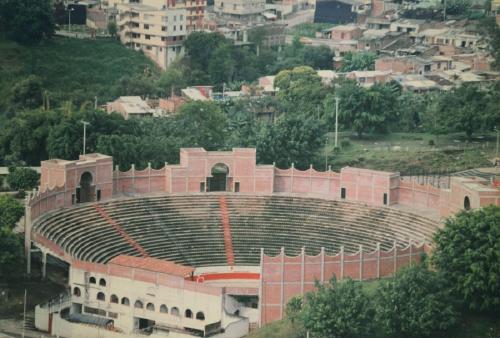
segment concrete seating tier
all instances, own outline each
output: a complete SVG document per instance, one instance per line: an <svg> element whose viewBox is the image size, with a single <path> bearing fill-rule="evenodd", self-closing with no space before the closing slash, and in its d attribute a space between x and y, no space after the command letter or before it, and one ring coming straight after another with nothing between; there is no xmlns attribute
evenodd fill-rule
<svg viewBox="0 0 500 338"><path fill-rule="evenodd" d="M119 254L141 256L136 244L142 247L149 256L192 266L214 266L227 264L219 200L221 194L193 194L119 199L99 203L101 214L93 203L56 211L42 216L34 223L34 230L59 245L74 258L92 262L105 263ZM349 202L275 195L257 195L223 194L226 199L231 227L232 243L236 265L259 265L261 247L265 249L266 254L277 254L283 246L287 255L298 255L304 246L308 254L317 255L323 246L327 254L337 253L343 245L346 252L357 252L361 244L366 251L374 251L378 242L385 251L391 249L395 243L401 247L407 245L410 240L421 242L430 240L438 225L436 221L397 209L375 207ZM115 227L101 215L103 211L115 222ZM128 235L128 239L116 229L116 224Z"/></svg>

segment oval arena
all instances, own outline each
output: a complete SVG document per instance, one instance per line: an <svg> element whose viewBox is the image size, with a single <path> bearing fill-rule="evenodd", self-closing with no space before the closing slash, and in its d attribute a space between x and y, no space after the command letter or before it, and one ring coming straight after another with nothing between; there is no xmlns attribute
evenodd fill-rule
<svg viewBox="0 0 500 338"><path fill-rule="evenodd" d="M143 335L181 337L203 336L224 337L242 337L253 327L283 318L285 305L291 297L313 290L315 281L326 282L332 277L365 280L389 276L405 265L418 263L440 223L439 219L467 206L478 207L487 203L498 194L498 189L488 188L488 182L475 178L452 178L449 188L441 189L402 180L399 174L346 167L339 172L289 169L283 170L271 165L256 165L254 149L236 149L226 152L208 152L202 149L181 149L180 164L167 164L159 170L152 169L121 171L113 168L112 157L98 154L85 155L76 161L52 160L42 162L41 187L27 198L26 241L27 254L34 245L41 251L44 276L48 254L66 262L70 265L68 296L57 305L36 307L36 327L54 334L71 332L74 337L92 337L99 331L101 337L139 336ZM32 267L28 256L28 273Z"/></svg>

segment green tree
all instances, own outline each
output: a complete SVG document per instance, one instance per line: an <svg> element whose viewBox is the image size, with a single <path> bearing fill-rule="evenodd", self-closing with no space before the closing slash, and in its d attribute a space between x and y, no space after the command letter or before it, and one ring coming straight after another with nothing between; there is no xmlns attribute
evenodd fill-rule
<svg viewBox="0 0 500 338"><path fill-rule="evenodd" d="M23 265L23 252L22 239L17 235L8 227L0 227L0 280L7 280L15 278L19 273ZM0 223L2 219L2 217L0 213Z"/></svg>
<svg viewBox="0 0 500 338"><path fill-rule="evenodd" d="M41 79L38 76L30 75L25 79L17 83L12 89L11 101L11 105L13 109L32 109L41 107L43 102L43 88Z"/></svg>
<svg viewBox="0 0 500 338"><path fill-rule="evenodd" d="M12 229L14 226L24 214L24 208L20 203L10 196L4 195L0 195L0 228L7 228Z"/></svg>
<svg viewBox="0 0 500 338"><path fill-rule="evenodd" d="M195 101L182 105L180 112L176 117L176 127L175 134L181 141L183 147L203 147L208 150L219 150L225 147L228 127L228 121L225 115L219 107L214 102L208 102Z"/></svg>
<svg viewBox="0 0 500 338"><path fill-rule="evenodd" d="M330 48L326 46L320 46L316 47L310 46L305 46L303 54L304 63L316 69L332 69L333 65L332 61L333 57L333 54Z"/></svg>
<svg viewBox="0 0 500 338"><path fill-rule="evenodd" d="M274 124L264 124L259 131L257 138L257 155L259 163L269 163L276 162L276 165L283 168L289 168L293 162L297 168L303 169L307 169L314 161L315 154L323 144L323 136L325 132L325 127L322 121L314 118L312 112L306 112L303 114L284 114L278 117Z"/></svg>
<svg viewBox="0 0 500 338"><path fill-rule="evenodd" d="M329 283L317 286L317 292L313 292L306 294L306 299L303 310L302 317L305 328L310 331L313 336L319 338L373 337L373 319L375 312L368 297L363 291L361 285L349 279L338 282L333 278Z"/></svg>
<svg viewBox="0 0 500 338"><path fill-rule="evenodd" d="M232 56L231 46L227 44L223 44L214 51L208 65L208 71L211 81L211 83L220 86L224 83L228 83L232 81L235 71L235 62Z"/></svg>
<svg viewBox="0 0 500 338"><path fill-rule="evenodd" d="M433 336L450 328L456 323L458 314L454 306L454 301L444 275L427 269L427 265L423 263L412 267L408 267L398 272L395 277L384 282L378 287L376 301L377 321L384 330L385 336L390 337L426 337Z"/></svg>
<svg viewBox="0 0 500 338"><path fill-rule="evenodd" d="M432 261L436 268L445 275L453 289L467 307L473 310L498 312L500 308L500 261L500 206L490 206L485 208L469 211L462 211L454 217L448 218L445 222L445 227L437 231L434 239L435 245L432 257Z"/></svg>
<svg viewBox="0 0 500 338"><path fill-rule="evenodd" d="M282 71L275 77L274 86L279 89L278 96L287 106L287 111L304 111L316 108L320 105L325 96L325 89L319 76L311 67L306 66L302 66L287 70Z"/></svg>
<svg viewBox="0 0 500 338"><path fill-rule="evenodd" d="M342 65L340 69L341 72L348 72L360 70L373 70L375 65L375 61L377 57L376 53L368 52L359 52L355 53L351 52L347 52L343 58Z"/></svg>
<svg viewBox="0 0 500 338"><path fill-rule="evenodd" d="M11 189L16 190L29 190L34 188L38 186L39 174L34 170L30 168L25 168L9 167L9 173L7 177L7 182Z"/></svg>
<svg viewBox="0 0 500 338"><path fill-rule="evenodd" d="M108 32L112 37L116 37L117 33L118 30L116 21L109 21L107 27Z"/></svg>
<svg viewBox="0 0 500 338"><path fill-rule="evenodd" d="M40 41L41 39L50 37L54 34L55 27L52 4L51 0L0 0L0 28L7 33L10 38L19 42L26 43L31 43Z"/></svg>
<svg viewBox="0 0 500 338"><path fill-rule="evenodd" d="M204 70L208 69L209 63L212 58L213 53L218 49L221 45L226 43L226 40L222 34L218 33L193 32L189 35L184 44L186 50L186 54L190 62L191 66L200 69Z"/></svg>

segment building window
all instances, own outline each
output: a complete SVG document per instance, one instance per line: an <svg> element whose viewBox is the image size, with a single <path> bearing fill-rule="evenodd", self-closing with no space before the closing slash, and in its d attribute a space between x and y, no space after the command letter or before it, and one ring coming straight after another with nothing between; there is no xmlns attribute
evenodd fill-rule
<svg viewBox="0 0 500 338"><path fill-rule="evenodd" d="M144 29L149 29L149 25L148 24L144 24Z"/></svg>
<svg viewBox="0 0 500 338"><path fill-rule="evenodd" d="M105 301L105 294L102 292L98 292L97 295L97 300L104 301Z"/></svg>
<svg viewBox="0 0 500 338"><path fill-rule="evenodd" d="M73 295L77 297L80 297L81 296L81 292L80 288L76 287L73 290Z"/></svg>
<svg viewBox="0 0 500 338"><path fill-rule="evenodd" d="M135 308L139 308L141 309L143 308L143 304L140 300L136 300L135 304L134 305Z"/></svg>
<svg viewBox="0 0 500 338"><path fill-rule="evenodd" d="M150 40L151 38L151 36L149 35L145 35L145 39Z"/></svg>
<svg viewBox="0 0 500 338"><path fill-rule="evenodd" d="M200 311L201 312L197 312L196 317L197 320L205 320L205 318L204 313Z"/></svg>
<svg viewBox="0 0 500 338"><path fill-rule="evenodd" d="M192 318L193 316L193 314L191 310L190 309L186 309L188 310L185 310L185 317L188 318Z"/></svg>
<svg viewBox="0 0 500 338"><path fill-rule="evenodd" d="M345 199L346 197L346 188L341 188L341 199Z"/></svg>
<svg viewBox="0 0 500 338"><path fill-rule="evenodd" d="M162 31L165 31L163 32L167 31L167 27L166 26L162 26Z"/></svg>
<svg viewBox="0 0 500 338"><path fill-rule="evenodd" d="M235 192L240 192L240 182L235 182Z"/></svg>
<svg viewBox="0 0 500 338"><path fill-rule="evenodd" d="M388 197L387 193L384 193L383 196L383 204L386 205L387 205L388 201Z"/></svg>
<svg viewBox="0 0 500 338"><path fill-rule="evenodd" d="M108 312L108 317L110 318L117 319L118 317L118 313L110 312Z"/></svg>
<svg viewBox="0 0 500 338"><path fill-rule="evenodd" d="M95 277L90 277L89 279L89 283L92 284L96 284L96 280Z"/></svg>
<svg viewBox="0 0 500 338"><path fill-rule="evenodd" d="M155 307L153 303L148 303L146 307L147 310L151 311L155 311Z"/></svg>
<svg viewBox="0 0 500 338"><path fill-rule="evenodd" d="M130 304L130 302L128 298L127 297L123 297L121 301L121 304L127 306L131 305Z"/></svg>
<svg viewBox="0 0 500 338"><path fill-rule="evenodd" d="M205 182L201 182L200 185L200 192L205 192L206 188L205 190Z"/></svg>
<svg viewBox="0 0 500 338"><path fill-rule="evenodd" d="M470 210L471 206L470 200L468 196L467 195L464 199L464 209L466 210Z"/></svg>
<svg viewBox="0 0 500 338"><path fill-rule="evenodd" d="M97 201L100 201L101 199L101 191L102 190L98 189L96 195Z"/></svg>
<svg viewBox="0 0 500 338"><path fill-rule="evenodd" d="M112 303L118 304L119 300L117 296L113 294L112 296L111 294L110 301Z"/></svg>
<svg viewBox="0 0 500 338"><path fill-rule="evenodd" d="M171 310L171 315L175 316L179 316L180 314L179 309L177 307L173 307Z"/></svg>
<svg viewBox="0 0 500 338"><path fill-rule="evenodd" d="M99 281L99 285L102 286L104 286L105 288L106 284L106 280L103 278L102 277Z"/></svg>
<svg viewBox="0 0 500 338"><path fill-rule="evenodd" d="M160 307L160 313L168 313L168 309L166 305L162 304Z"/></svg>

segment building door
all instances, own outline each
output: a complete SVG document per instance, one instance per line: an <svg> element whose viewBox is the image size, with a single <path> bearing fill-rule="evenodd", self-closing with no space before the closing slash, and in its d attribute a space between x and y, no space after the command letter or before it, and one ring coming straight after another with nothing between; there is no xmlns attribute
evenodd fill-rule
<svg viewBox="0 0 500 338"><path fill-rule="evenodd" d="M82 203L91 202L95 200L95 187L93 184L93 179L92 174L88 172L84 172L81 177L79 186L76 190L76 195L77 203Z"/></svg>
<svg viewBox="0 0 500 338"><path fill-rule="evenodd" d="M214 166L211 171L211 177L207 177L207 186L209 192L214 192L227 191L227 183L228 179L229 169L225 164L219 163Z"/></svg>

